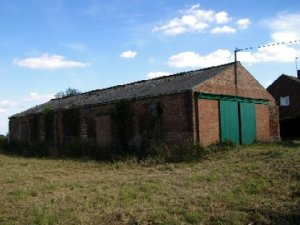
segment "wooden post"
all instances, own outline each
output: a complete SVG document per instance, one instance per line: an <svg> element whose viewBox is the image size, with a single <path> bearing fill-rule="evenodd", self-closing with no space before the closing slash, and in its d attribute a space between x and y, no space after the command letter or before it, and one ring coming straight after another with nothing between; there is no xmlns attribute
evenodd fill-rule
<svg viewBox="0 0 300 225"><path fill-rule="evenodd" d="M237 47L234 51L234 61L235 65L234 63L234 70L235 82L235 86L237 89L237 82L238 84L237 79L237 53L239 50Z"/></svg>

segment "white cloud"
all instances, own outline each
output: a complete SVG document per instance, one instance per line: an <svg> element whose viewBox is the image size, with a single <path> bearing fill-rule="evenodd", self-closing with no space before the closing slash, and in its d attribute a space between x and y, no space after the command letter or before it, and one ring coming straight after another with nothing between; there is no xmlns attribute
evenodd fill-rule
<svg viewBox="0 0 300 225"><path fill-rule="evenodd" d="M238 60L248 63L253 64L251 63L268 62L293 62L298 55L300 55L300 50L284 45L278 45L276 46L275 46L263 48L258 49L258 51L253 53L251 52L239 52L238 55Z"/></svg>
<svg viewBox="0 0 300 225"><path fill-rule="evenodd" d="M291 32L276 32L271 35L272 39L276 42L289 41L293 41L298 39L299 38L299 34L298 36L297 32L289 31Z"/></svg>
<svg viewBox="0 0 300 225"><path fill-rule="evenodd" d="M35 92L31 92L31 94L30 92L28 97L27 95L24 99L25 101L30 102L35 102L42 103L54 98L54 94L39 94Z"/></svg>
<svg viewBox="0 0 300 225"><path fill-rule="evenodd" d="M120 57L125 58L135 58L137 54L137 52L133 51L132 51L128 50L130 51L125 51L120 54Z"/></svg>
<svg viewBox="0 0 300 225"><path fill-rule="evenodd" d="M0 134L3 134L4 135L8 133L8 115L9 117L7 110L1 109L0 107Z"/></svg>
<svg viewBox="0 0 300 225"><path fill-rule="evenodd" d="M232 59L232 55L230 51L222 49L220 49L205 56L204 56L194 52L183 52L176 55L171 56L167 62L169 66L178 68L189 67L200 67L200 68L218 65L230 62Z"/></svg>
<svg viewBox="0 0 300 225"><path fill-rule="evenodd" d="M164 72L158 71L160 72L151 72L146 75L147 79L151 79L156 78L163 76L167 76L171 74L168 72Z"/></svg>
<svg viewBox="0 0 300 225"><path fill-rule="evenodd" d="M36 57L21 59L14 59L13 62L15 64L22 67L26 67L32 69L55 69L66 68L81 67L85 67L89 65L89 63L82 63L84 62L66 60L64 56L56 55L49 55L48 53L44 53L46 54L42 54L40 57Z"/></svg>
<svg viewBox="0 0 300 225"><path fill-rule="evenodd" d="M153 30L155 32L161 32L166 35L176 35L189 32L203 32L212 27L213 26L217 26L221 24L228 24L232 19L226 11L215 12L214 10L205 10L201 9L199 4L195 4L189 9L181 11L181 17L176 17L155 27ZM235 33L235 28L228 29L228 26L222 30L226 29L227 33ZM214 33L219 33L217 32L211 32ZM219 28L215 28L218 30Z"/></svg>
<svg viewBox="0 0 300 225"><path fill-rule="evenodd" d="M211 30L211 33L216 34L222 34L226 33L228 34L237 32L235 31L237 30L233 28L226 25L221 27L216 27Z"/></svg>
<svg viewBox="0 0 300 225"><path fill-rule="evenodd" d="M0 101L0 114L2 114L3 115L8 113L10 109L16 106L17 106L18 103L14 101L10 100L4 100Z"/></svg>
<svg viewBox="0 0 300 225"><path fill-rule="evenodd" d="M216 23L221 24L228 23L231 19L228 14L227 12L223 11L222 12L216 13L215 17L216 19Z"/></svg>
<svg viewBox="0 0 300 225"><path fill-rule="evenodd" d="M1 101L0 102L0 108L5 108L12 107L18 104L17 103L17 102L10 100L3 100Z"/></svg>
<svg viewBox="0 0 300 225"><path fill-rule="evenodd" d="M170 67L182 68L186 67L191 68L196 67L200 68L218 65L226 63L233 61L234 56L232 52L228 50L223 49L219 49L213 52L206 55L202 55L198 53L194 52L182 52L177 54L170 57L167 63ZM271 62L282 63L291 62L295 61L295 58L300 55L300 49L296 49L285 45L278 45L270 47L260 48L256 52L242 51L237 53L237 59L242 62L250 64L266 62Z"/></svg>
<svg viewBox="0 0 300 225"><path fill-rule="evenodd" d="M283 13L281 14L280 14L274 19L266 21L267 25L272 31L271 37L274 42L291 41L295 40L300 39L300 28L299 30L300 24L300 13L296 14L291 14Z"/></svg>
<svg viewBox="0 0 300 225"><path fill-rule="evenodd" d="M0 134L6 134L8 131L8 118L11 113L12 109L14 109L16 105L17 107L17 102L10 100L4 100L0 101Z"/></svg>
<svg viewBox="0 0 300 225"><path fill-rule="evenodd" d="M245 19L241 19L236 22L238 26L239 29L247 29L251 23L252 23L250 19L246 18Z"/></svg>
<svg viewBox="0 0 300 225"><path fill-rule="evenodd" d="M291 41L300 40L300 29L299 31L300 23L300 14L280 14L275 18L264 22L271 31L270 36L271 42L270 46L260 48L255 52L238 52L238 60L248 63L273 62L283 63L295 61L295 58L300 55L300 51L299 44L294 43L293 45L289 45L288 42ZM288 44L271 44L274 43L281 43L286 42Z"/></svg>

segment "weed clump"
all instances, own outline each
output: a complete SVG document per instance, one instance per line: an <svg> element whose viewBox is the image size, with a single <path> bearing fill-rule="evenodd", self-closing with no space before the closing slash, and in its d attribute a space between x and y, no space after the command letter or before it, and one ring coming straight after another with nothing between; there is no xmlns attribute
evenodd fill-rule
<svg viewBox="0 0 300 225"><path fill-rule="evenodd" d="M33 225L54 225L56 223L58 219L57 219L56 215L50 213L46 211L43 211L39 209L33 209L32 213L32 217L30 223L28 224Z"/></svg>
<svg viewBox="0 0 300 225"><path fill-rule="evenodd" d="M193 141L186 141L175 145L164 144L157 146L151 148L146 151L146 157L155 159L159 162L177 163L182 162L195 162L208 157L209 155L214 154L218 152L223 152L237 149L237 145L236 145L231 142L217 142L210 145L206 147L201 146L203 145L193 143Z"/></svg>

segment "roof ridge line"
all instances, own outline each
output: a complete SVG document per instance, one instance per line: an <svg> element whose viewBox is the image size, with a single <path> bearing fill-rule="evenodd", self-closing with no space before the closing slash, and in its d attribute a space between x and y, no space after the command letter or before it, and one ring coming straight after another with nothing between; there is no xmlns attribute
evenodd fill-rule
<svg viewBox="0 0 300 225"><path fill-rule="evenodd" d="M187 75L191 73L209 70L214 69L219 67L223 67L228 66L235 63L236 62L231 62L229 63L223 64L215 66L208 67L200 69L193 70L175 73L176 74L167 75L155 78L150 79L146 79L132 82L124 84L112 86L100 89L97 89L89 91L74 95L60 98L54 98L49 101L54 101L81 95L86 95L91 94L95 92L113 89L126 86L133 85L141 83L151 82L153 80L160 80L168 78L166 77L171 77L173 78L178 76ZM238 60L237 62L240 63Z"/></svg>

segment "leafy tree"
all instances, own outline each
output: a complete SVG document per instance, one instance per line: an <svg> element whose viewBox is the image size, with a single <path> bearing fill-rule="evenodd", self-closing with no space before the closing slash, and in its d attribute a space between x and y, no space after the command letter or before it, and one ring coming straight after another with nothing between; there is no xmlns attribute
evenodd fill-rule
<svg viewBox="0 0 300 225"><path fill-rule="evenodd" d="M66 91L61 91L55 94L55 98L60 98L72 96L77 95L81 93L78 89L74 89L69 87L69 88L66 89Z"/></svg>

